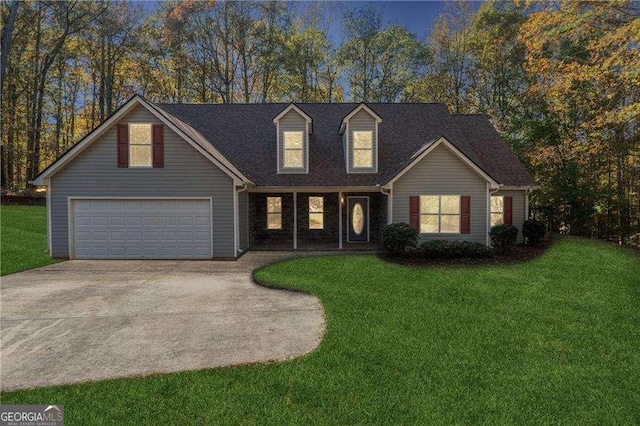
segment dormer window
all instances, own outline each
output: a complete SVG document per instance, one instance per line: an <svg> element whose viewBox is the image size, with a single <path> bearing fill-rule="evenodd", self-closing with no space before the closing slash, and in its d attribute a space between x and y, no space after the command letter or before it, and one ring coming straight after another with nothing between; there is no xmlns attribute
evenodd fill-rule
<svg viewBox="0 0 640 426"><path fill-rule="evenodd" d="M353 168L365 168L369 169L373 167L373 131L353 131L353 151L352 155L353 159Z"/></svg>
<svg viewBox="0 0 640 426"><path fill-rule="evenodd" d="M303 132L295 131L283 131L284 153L284 161L283 168L288 169L299 169L304 167L304 136Z"/></svg>
<svg viewBox="0 0 640 426"><path fill-rule="evenodd" d="M307 174L309 161L309 135L312 129L312 120L307 114L294 104L291 104L272 120L276 126L278 154L277 162L278 174Z"/></svg>
<svg viewBox="0 0 640 426"><path fill-rule="evenodd" d="M381 117L377 114L365 104L360 104L343 119L340 129L340 133L343 134L343 139L347 173L378 173L378 126L382 121Z"/></svg>

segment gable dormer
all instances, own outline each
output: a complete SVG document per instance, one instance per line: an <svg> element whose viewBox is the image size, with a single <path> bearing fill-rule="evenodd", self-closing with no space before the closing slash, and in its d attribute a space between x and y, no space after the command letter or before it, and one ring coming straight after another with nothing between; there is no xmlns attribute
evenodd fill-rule
<svg viewBox="0 0 640 426"><path fill-rule="evenodd" d="M364 103L362 103L342 119L340 130L343 137L347 173L377 173L378 169L378 126L382 122L382 118Z"/></svg>
<svg viewBox="0 0 640 426"><path fill-rule="evenodd" d="M307 174L309 171L309 135L312 130L312 120L307 114L293 103L287 107L272 120L276 124L277 140L277 155L278 157L277 166L279 174Z"/></svg>

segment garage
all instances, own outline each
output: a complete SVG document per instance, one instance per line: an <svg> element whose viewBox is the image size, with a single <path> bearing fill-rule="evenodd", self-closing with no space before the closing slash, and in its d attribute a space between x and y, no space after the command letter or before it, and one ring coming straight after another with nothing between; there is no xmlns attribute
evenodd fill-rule
<svg viewBox="0 0 640 426"><path fill-rule="evenodd" d="M77 199L69 199L71 215L71 257L78 259L210 259L212 255L212 200L208 198L188 198L146 199L134 198L112 199Z"/></svg>

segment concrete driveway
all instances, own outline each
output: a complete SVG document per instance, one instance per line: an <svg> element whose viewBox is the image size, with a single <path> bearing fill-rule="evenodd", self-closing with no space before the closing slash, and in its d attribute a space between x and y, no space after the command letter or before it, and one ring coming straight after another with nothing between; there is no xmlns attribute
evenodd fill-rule
<svg viewBox="0 0 640 426"><path fill-rule="evenodd" d="M310 352L319 344L324 328L323 311L318 299L309 295L263 288L252 283L251 273L255 268L292 255L288 253L249 253L236 262L186 261L70 261L3 277L1 281L0 320L1 331L0 372L1 391L207 368L290 358Z"/></svg>

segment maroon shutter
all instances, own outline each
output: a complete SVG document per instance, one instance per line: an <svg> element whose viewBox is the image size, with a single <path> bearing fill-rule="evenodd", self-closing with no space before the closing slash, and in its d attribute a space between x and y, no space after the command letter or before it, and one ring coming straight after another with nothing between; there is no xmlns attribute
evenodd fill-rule
<svg viewBox="0 0 640 426"><path fill-rule="evenodd" d="M461 231L461 234L470 234L471 229L470 218L470 196L461 196L461 223L460 227Z"/></svg>
<svg viewBox="0 0 640 426"><path fill-rule="evenodd" d="M420 215L419 200L419 196L410 196L410 225L414 228L419 231L420 225Z"/></svg>
<svg viewBox="0 0 640 426"><path fill-rule="evenodd" d="M128 168L129 162L129 130L127 124L117 124L117 168Z"/></svg>
<svg viewBox="0 0 640 426"><path fill-rule="evenodd" d="M153 148L153 168L164 168L164 125L160 124L154 124L152 128Z"/></svg>
<svg viewBox="0 0 640 426"><path fill-rule="evenodd" d="M504 199L504 224L512 225L513 223L513 200L511 196L505 196Z"/></svg>

